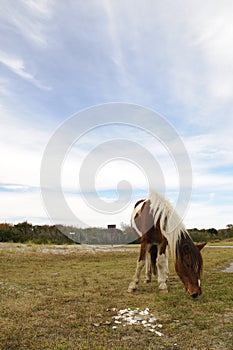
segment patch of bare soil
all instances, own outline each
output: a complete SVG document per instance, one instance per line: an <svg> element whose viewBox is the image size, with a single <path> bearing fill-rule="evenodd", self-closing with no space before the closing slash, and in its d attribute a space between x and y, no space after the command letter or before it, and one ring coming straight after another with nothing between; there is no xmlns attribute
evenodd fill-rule
<svg viewBox="0 0 233 350"><path fill-rule="evenodd" d="M222 272L233 273L233 262L231 262L230 265L223 269L222 268Z"/></svg>
<svg viewBox="0 0 233 350"><path fill-rule="evenodd" d="M119 246L115 245L111 246L107 246L81 245L41 245L31 244L9 243L0 243L0 251L17 252L23 252L25 253L36 252L48 254L61 254L61 255L81 253L89 253L94 254L98 252L117 252L138 251L138 247L124 246L125 245Z"/></svg>

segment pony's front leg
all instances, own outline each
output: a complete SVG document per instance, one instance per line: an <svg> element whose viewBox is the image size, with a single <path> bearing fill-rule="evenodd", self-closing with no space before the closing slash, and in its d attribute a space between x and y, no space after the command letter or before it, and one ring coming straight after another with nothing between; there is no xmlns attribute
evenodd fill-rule
<svg viewBox="0 0 233 350"><path fill-rule="evenodd" d="M151 268L151 255L149 251L147 250L146 254L145 265L146 268L145 275L144 283L150 283L151 281L151 277L152 273Z"/></svg>
<svg viewBox="0 0 233 350"><path fill-rule="evenodd" d="M138 260L136 269L135 274L132 281L129 285L128 290L128 292L132 292L136 290L137 288L138 282L139 284L140 276L141 272L145 264L145 260Z"/></svg>
<svg viewBox="0 0 233 350"><path fill-rule="evenodd" d="M167 284L169 275L168 264L168 257L167 252L161 254L159 253L157 258L157 262L158 280L159 290L165 291L169 291L168 290Z"/></svg>
<svg viewBox="0 0 233 350"><path fill-rule="evenodd" d="M138 260L137 263L135 274L132 281L129 285L128 290L128 292L132 292L136 290L137 288L137 286L140 280L140 275L142 270L145 265L145 255L146 251L144 246L142 244L141 246L140 255Z"/></svg>

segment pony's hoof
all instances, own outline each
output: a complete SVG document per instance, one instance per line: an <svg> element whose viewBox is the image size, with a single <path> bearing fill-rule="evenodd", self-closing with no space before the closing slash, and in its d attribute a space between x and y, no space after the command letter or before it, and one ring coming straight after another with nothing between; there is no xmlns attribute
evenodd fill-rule
<svg viewBox="0 0 233 350"><path fill-rule="evenodd" d="M165 283L161 283L159 286L159 292L163 294L169 293L168 292L167 284Z"/></svg>
<svg viewBox="0 0 233 350"><path fill-rule="evenodd" d="M135 291L136 291L136 284L133 282L131 282L128 288L128 292L131 293Z"/></svg>

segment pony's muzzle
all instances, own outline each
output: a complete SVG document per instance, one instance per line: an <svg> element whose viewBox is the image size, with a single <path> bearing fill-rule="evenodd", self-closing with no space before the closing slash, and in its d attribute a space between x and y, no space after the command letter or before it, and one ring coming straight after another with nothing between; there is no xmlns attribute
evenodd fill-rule
<svg viewBox="0 0 233 350"><path fill-rule="evenodd" d="M191 292L189 292L190 296L194 299L197 299L199 295L200 296L202 293L201 288L197 289L199 290L194 290Z"/></svg>
<svg viewBox="0 0 233 350"><path fill-rule="evenodd" d="M201 287L188 286L188 288L186 288L186 289L188 293L193 299L197 299L199 295L200 296L202 294L202 290Z"/></svg>
<svg viewBox="0 0 233 350"><path fill-rule="evenodd" d="M194 293L193 295L192 293L192 298L195 299L197 299L199 295L198 293Z"/></svg>

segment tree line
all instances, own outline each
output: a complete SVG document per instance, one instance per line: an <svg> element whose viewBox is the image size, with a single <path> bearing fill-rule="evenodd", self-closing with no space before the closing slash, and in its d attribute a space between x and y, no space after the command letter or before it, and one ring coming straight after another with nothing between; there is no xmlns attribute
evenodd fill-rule
<svg viewBox="0 0 233 350"><path fill-rule="evenodd" d="M89 244L97 245L100 244L129 244L127 243L135 244L140 243L140 239L138 237L133 231L130 226L123 224L121 230L116 228L108 229L96 227L86 228L77 228L72 226L54 225L33 225L25 221L17 224L1 223L0 226L0 242L32 243L41 244ZM195 228L188 230L192 238L196 242L207 242L215 240L222 240L228 238L233 238L233 225L227 225L227 229L216 230L215 228L203 229L199 229Z"/></svg>
<svg viewBox="0 0 233 350"><path fill-rule="evenodd" d="M108 229L96 227L88 228L77 228L72 226L54 225L33 225L27 222L23 222L14 225L12 224L4 223L0 224L0 242L28 243L29 242L39 244L91 244L95 245L102 244L126 244L130 242L133 242L138 238L133 231L115 229Z"/></svg>

